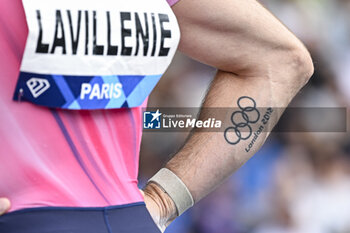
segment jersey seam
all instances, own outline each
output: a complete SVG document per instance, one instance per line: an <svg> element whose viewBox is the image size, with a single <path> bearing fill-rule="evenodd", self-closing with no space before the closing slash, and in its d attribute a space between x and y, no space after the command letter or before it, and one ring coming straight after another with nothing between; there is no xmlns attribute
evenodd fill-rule
<svg viewBox="0 0 350 233"><path fill-rule="evenodd" d="M108 233L112 233L111 227L109 223L108 217L108 213L107 210L109 209L105 208L103 211L104 220L108 231Z"/></svg>

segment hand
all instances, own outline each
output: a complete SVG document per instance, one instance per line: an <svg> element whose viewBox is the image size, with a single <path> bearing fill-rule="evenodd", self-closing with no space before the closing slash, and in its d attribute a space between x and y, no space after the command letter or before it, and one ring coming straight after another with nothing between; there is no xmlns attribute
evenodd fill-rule
<svg viewBox="0 0 350 233"><path fill-rule="evenodd" d="M177 216L176 209L175 205L172 200L167 194L163 192L161 188L157 185L153 183L149 183L142 192L144 196L144 200L147 208L154 221L162 233L166 228Z"/></svg>
<svg viewBox="0 0 350 233"><path fill-rule="evenodd" d="M0 198L0 215L2 215L7 212L10 208L11 204L10 206L10 201L6 198Z"/></svg>

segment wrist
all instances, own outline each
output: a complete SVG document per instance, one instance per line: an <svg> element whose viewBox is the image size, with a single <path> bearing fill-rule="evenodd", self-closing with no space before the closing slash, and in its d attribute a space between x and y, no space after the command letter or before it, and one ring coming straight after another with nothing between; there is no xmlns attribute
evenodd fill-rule
<svg viewBox="0 0 350 233"><path fill-rule="evenodd" d="M162 227L167 227L177 216L177 212L176 207L173 201L169 196L169 195L162 190L158 185L152 182L151 182L149 183L148 183L144 190L143 189L144 193L145 202L148 208L150 209L157 208L158 210L157 216L151 212L151 214L154 220L155 221Z"/></svg>

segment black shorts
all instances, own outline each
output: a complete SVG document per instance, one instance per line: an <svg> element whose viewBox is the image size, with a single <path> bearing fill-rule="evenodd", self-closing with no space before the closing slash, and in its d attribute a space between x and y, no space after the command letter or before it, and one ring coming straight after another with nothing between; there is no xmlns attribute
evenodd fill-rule
<svg viewBox="0 0 350 233"><path fill-rule="evenodd" d="M76 207L45 207L25 209L16 211L0 216L0 233L161 233L153 221L144 203L134 203L126 205L105 207Z"/></svg>

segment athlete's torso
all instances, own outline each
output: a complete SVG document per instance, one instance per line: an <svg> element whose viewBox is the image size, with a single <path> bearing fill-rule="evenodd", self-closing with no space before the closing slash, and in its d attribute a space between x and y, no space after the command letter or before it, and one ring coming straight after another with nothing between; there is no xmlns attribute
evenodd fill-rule
<svg viewBox="0 0 350 233"><path fill-rule="evenodd" d="M137 186L138 160L142 129L142 107L145 107L147 100L139 107L105 110L82 111L60 110L53 110L26 102L14 102L12 98L16 85L28 31L23 8L21 0L2 0L0 7L0 102L1 109L0 125L0 196L9 197L12 204L11 211L24 208L44 206L103 206L125 204L143 200Z"/></svg>

